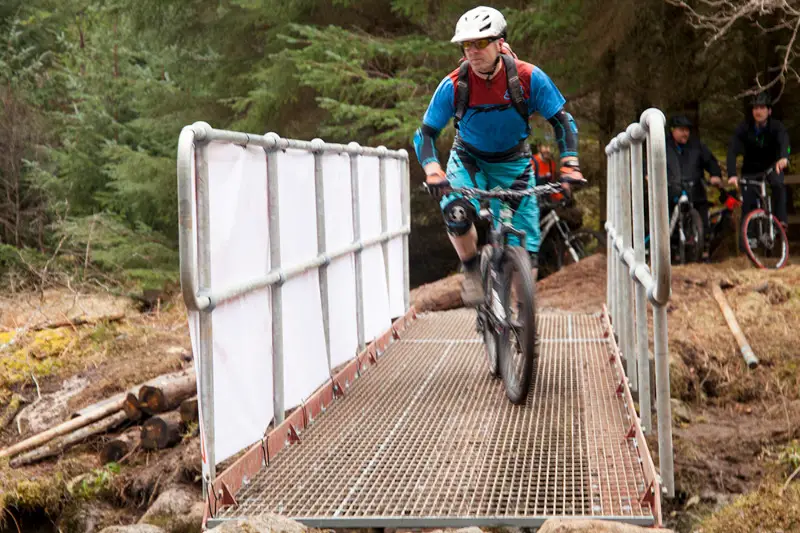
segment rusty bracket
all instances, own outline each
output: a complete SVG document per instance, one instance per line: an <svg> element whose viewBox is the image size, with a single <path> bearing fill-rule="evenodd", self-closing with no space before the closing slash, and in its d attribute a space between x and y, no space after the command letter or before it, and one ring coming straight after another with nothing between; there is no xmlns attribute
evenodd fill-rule
<svg viewBox="0 0 800 533"><path fill-rule="evenodd" d="M221 507L231 506L238 507L238 503L235 498L233 494L230 490L227 484L223 481L221 484L220 495Z"/></svg>
<svg viewBox="0 0 800 533"><path fill-rule="evenodd" d="M296 429L292 424L288 424L288 429L287 434L289 442L293 444L295 443L299 443L300 442L300 438L298 433Z"/></svg>
<svg viewBox="0 0 800 533"><path fill-rule="evenodd" d="M373 365L377 365L378 362L376 353L377 349L377 347L373 346L373 348L369 350L367 354L370 361Z"/></svg>
<svg viewBox="0 0 800 533"><path fill-rule="evenodd" d="M398 328L394 326L393 325L391 329L392 333L392 338L395 340L399 340L400 338L400 332Z"/></svg>
<svg viewBox="0 0 800 533"><path fill-rule="evenodd" d="M266 433L265 434L260 441L261 448L263 455L262 464L269 467L270 461L268 439Z"/></svg>
<svg viewBox="0 0 800 533"><path fill-rule="evenodd" d="M620 381L616 389L616 394L621 397L623 394L625 387L625 377L623 377Z"/></svg>
<svg viewBox="0 0 800 533"><path fill-rule="evenodd" d="M632 424L631 425L626 434L626 439L631 439L635 437L636 435L636 423Z"/></svg>
<svg viewBox="0 0 800 533"><path fill-rule="evenodd" d="M345 396L345 392L337 380L333 379L335 380L332 380L332 389L334 397L335 398L343 397Z"/></svg>

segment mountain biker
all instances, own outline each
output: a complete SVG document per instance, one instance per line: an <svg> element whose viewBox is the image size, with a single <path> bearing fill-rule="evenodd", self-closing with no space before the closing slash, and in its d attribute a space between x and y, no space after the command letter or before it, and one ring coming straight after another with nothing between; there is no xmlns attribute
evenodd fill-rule
<svg viewBox="0 0 800 533"><path fill-rule="evenodd" d="M743 154L741 173L745 175L759 173L770 167L774 167L774 172L767 178L772 191L772 205L775 215L784 227L788 227L786 196L783 171L788 165L788 159L790 152L790 143L787 130L781 122L771 117L772 111L772 101L767 92L761 92L751 100L751 115L738 125L730 141L727 158L727 167L730 184L737 184L737 172L736 159L738 155ZM745 187L742 191L742 218L755 208L760 192L754 187Z"/></svg>
<svg viewBox="0 0 800 533"><path fill-rule="evenodd" d="M720 165L707 146L691 133L692 123L685 115L675 115L670 120L670 133L667 137L667 171L669 208L671 213L678 201L685 183L690 184L689 196L703 223L704 235L708 235L709 231L708 213L709 209L704 176L706 170L710 175L709 184L717 186L722 185Z"/></svg>
<svg viewBox="0 0 800 533"><path fill-rule="evenodd" d="M502 14L494 8L480 6L467 12L459 19L451 42L458 43L466 60L441 81L431 100L414 140L416 154L426 173L426 182L430 193L439 200L449 237L462 263L466 275L462 287L462 299L466 305L478 305L483 299L483 289L480 278L476 231L472 219L479 202L465 200L460 195L447 191L451 187L500 188L520 191L535 186L530 150L525 141L530 132L529 117L537 111L553 125L561 156L561 174L582 181L578 158L578 131L572 116L563 109L565 99L547 75L539 68L504 52L511 51L505 43L507 24ZM533 195L511 204L514 210L512 224L527 234L526 247L530 255L535 280L540 236L538 203ZM447 165L447 174L441 167L435 145L438 135L453 117L456 134ZM514 245L519 242L513 234L508 240Z"/></svg>
<svg viewBox="0 0 800 533"><path fill-rule="evenodd" d="M537 177L537 184L542 184L556 181L557 178L556 165L550 145L547 142L541 141L536 144L536 152L532 158L532 164Z"/></svg>

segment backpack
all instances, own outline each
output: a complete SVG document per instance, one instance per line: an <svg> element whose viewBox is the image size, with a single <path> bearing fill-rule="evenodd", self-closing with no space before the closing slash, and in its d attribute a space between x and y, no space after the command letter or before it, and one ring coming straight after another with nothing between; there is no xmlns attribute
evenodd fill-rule
<svg viewBox="0 0 800 533"><path fill-rule="evenodd" d="M529 117L527 107L519 78L515 60L510 55L504 54L499 54L504 63L511 104L527 125ZM469 97L469 93L468 72L469 64L468 60L464 60L461 64L459 70L456 94L456 108L454 118L454 125L458 130L458 124L465 114L468 107Z"/></svg>

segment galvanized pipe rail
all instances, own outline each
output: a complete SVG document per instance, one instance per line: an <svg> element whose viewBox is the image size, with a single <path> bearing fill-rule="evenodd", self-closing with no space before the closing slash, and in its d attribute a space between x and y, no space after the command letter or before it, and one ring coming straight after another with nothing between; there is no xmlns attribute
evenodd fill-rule
<svg viewBox="0 0 800 533"><path fill-rule="evenodd" d="M660 467L664 488L668 497L674 497L674 479L666 305L671 295L671 275L666 164L665 117L660 110L652 108L642 114L640 122L632 124L607 145L607 213L608 257L607 302L626 363L626 371L632 390L639 392L641 424L645 432L652 431L649 359L649 340L646 301L650 301L653 308L653 337L656 379L656 398ZM651 266L645 262L642 144L647 148Z"/></svg>
<svg viewBox="0 0 800 533"><path fill-rule="evenodd" d="M204 491L216 478L214 450L214 393L211 315L216 306L248 293L272 286L273 385L275 422L279 424L284 420L283 359L281 284L312 269L320 269L320 289L322 298L324 334L327 346L330 336L327 311L327 284L326 267L338 257L354 253L356 270L357 324L359 351L365 348L364 318L360 312L363 292L361 250L382 243L388 271L388 241L403 235L404 308L409 309L408 236L410 232L410 196L407 165L402 166L401 179L402 227L393 231L386 231L386 197L381 194L382 234L369 239L360 239L357 156L378 156L380 163L381 192L384 193L385 159L409 160L407 150L392 151L382 146L375 148L363 147L353 141L347 145L324 142L320 139L304 141L283 138L272 132L260 135L215 129L205 122L197 122L181 131L178 144L177 170L179 214L180 277L184 302L189 310L200 312L199 356L198 360L205 448L210 469L204 482ZM278 188L276 158L268 158L269 224L271 271L264 276L227 287L211 287L210 263L209 176L205 146L213 141L235 144L244 147L249 145L262 147L267 154L288 149L306 150L315 154L315 176L317 211L317 234L318 256L301 264L283 265L280 257ZM324 200L322 192L321 156L326 153L351 155L351 182L353 187L354 241L338 250L328 251L325 245ZM192 171L193 160L195 164L195 176ZM197 219L195 232L195 205ZM330 351L327 355L330 367Z"/></svg>

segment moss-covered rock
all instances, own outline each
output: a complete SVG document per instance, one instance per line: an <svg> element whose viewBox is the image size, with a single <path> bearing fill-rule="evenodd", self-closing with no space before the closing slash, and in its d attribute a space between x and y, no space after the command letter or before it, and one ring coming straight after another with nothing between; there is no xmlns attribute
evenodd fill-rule
<svg viewBox="0 0 800 533"><path fill-rule="evenodd" d="M782 492L782 484L771 484L763 486L756 491L738 498L732 503L702 522L698 530L704 533L725 533L794 532L800 531L800 483L793 483Z"/></svg>

